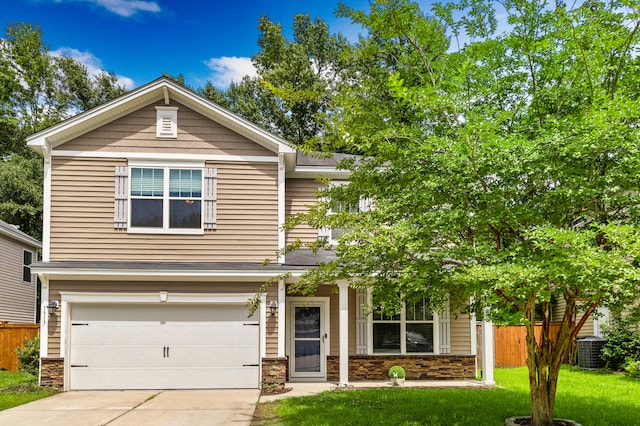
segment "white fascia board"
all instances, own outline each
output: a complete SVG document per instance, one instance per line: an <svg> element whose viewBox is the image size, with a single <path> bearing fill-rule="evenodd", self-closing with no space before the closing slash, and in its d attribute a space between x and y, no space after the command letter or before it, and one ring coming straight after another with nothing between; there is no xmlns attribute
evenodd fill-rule
<svg viewBox="0 0 640 426"><path fill-rule="evenodd" d="M244 281L267 280L288 272L293 276L300 276L304 271L300 270L290 271L236 270L199 270L191 271L164 269L143 270L123 269L105 269L101 270L82 268L61 268L41 266L32 269L39 274L45 276L49 279L90 280L100 281L105 280L133 280L148 281L161 279L165 281L180 281L184 280L201 281L213 281L220 280L240 282Z"/></svg>
<svg viewBox="0 0 640 426"><path fill-rule="evenodd" d="M178 161L182 162L197 161L236 162L270 162L274 163L278 162L278 156L248 156L226 155L189 154L169 153L160 153L101 151L83 151L61 150L53 150L51 154L53 157L96 158L124 158L131 161Z"/></svg>
<svg viewBox="0 0 640 426"><path fill-rule="evenodd" d="M33 149L46 147L48 141L54 147L71 139L86 133L133 111L146 104L162 99L162 81L152 84L146 85L125 94L111 101L70 118L32 135L27 138L27 145Z"/></svg>
<svg viewBox="0 0 640 426"><path fill-rule="evenodd" d="M4 225L0 223L0 234L12 239L18 241L31 248L42 248L42 244L37 240L32 237L9 224L5 227Z"/></svg>
<svg viewBox="0 0 640 426"><path fill-rule="evenodd" d="M314 178L318 176L323 176L328 178L339 179L348 179L352 173L350 171L342 170L332 167L310 166L297 166L293 171L288 173L288 177L297 178Z"/></svg>
<svg viewBox="0 0 640 426"><path fill-rule="evenodd" d="M226 126L247 137L251 140L276 153L295 153L295 151L284 139L261 128L241 117L189 91L187 91L178 86L173 85L172 90L172 98L183 103L215 121Z"/></svg>

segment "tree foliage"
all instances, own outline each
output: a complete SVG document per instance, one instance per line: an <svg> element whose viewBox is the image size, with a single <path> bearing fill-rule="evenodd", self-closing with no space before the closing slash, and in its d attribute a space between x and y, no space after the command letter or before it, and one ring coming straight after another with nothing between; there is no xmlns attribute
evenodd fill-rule
<svg viewBox="0 0 640 426"><path fill-rule="evenodd" d="M256 124L283 137L295 145L302 145L323 135L324 129L324 117L332 110L330 102L335 89L338 73L344 66L341 60L341 53L347 46L346 40L340 35L330 35L328 25L320 18L313 19L308 15L299 14L294 17L293 30L293 40L289 40L282 34L282 24L271 21L266 15L261 17L258 26L260 33L258 44L261 50L251 59L257 70L258 77L244 77L242 81L232 83L228 90L221 93L210 84L200 91L205 97L226 107Z"/></svg>
<svg viewBox="0 0 640 426"><path fill-rule="evenodd" d="M367 13L341 6L339 13L362 25L368 32L349 52L351 61L363 65L340 79L352 83L339 94L328 135L334 152L347 146L363 155L360 161L344 161L341 166L352 172L349 186L329 186L320 194L325 201L289 222L290 227L303 220L317 227L351 228L337 244L338 260L326 263L305 275L297 287L311 294L319 284L349 278L354 286L372 288L374 305L398 311L402 300L426 295L435 310L448 300L502 324L526 325L533 422L537 425L551 424L560 362L583 324L599 306L618 307L640 296L640 240L639 213L640 117L638 59L640 15L635 5L613 1L589 1L573 7L536 0L511 0L499 3L477 0L435 6L431 16L423 13L416 4L403 0L373 0ZM326 215L335 203L353 203L369 197L375 207L369 211ZM562 326L553 340L549 334L552 300L563 299ZM534 332L536 310L542 313L542 334L537 339ZM498 32L497 13L508 15L508 27ZM458 37L460 48L450 49L449 37Z"/></svg>
<svg viewBox="0 0 640 426"><path fill-rule="evenodd" d="M52 55L42 36L41 27L21 22L7 24L4 38L0 40L0 156L0 217L7 222L18 225L24 231L37 238L41 237L42 221L42 163L26 146L26 137L75 114L99 105L124 93L125 88L119 85L114 73L102 72L96 75L90 75L86 67L71 57Z"/></svg>

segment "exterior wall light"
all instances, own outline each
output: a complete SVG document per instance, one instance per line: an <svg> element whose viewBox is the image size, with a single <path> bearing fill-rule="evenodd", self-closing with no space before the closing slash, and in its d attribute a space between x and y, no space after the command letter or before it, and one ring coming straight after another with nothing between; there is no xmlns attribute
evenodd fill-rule
<svg viewBox="0 0 640 426"><path fill-rule="evenodd" d="M278 307L278 303L274 300L272 300L269 305L270 311L271 316L274 316L276 314Z"/></svg>
<svg viewBox="0 0 640 426"><path fill-rule="evenodd" d="M50 300L47 306L48 314L49 312L49 317L53 316L57 310L59 306L59 302L55 300Z"/></svg>

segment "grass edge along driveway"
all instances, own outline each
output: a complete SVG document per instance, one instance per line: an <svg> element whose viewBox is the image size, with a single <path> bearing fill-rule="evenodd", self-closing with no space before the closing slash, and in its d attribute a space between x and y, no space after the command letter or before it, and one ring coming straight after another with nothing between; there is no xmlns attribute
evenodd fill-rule
<svg viewBox="0 0 640 426"><path fill-rule="evenodd" d="M314 396L282 399L277 401L259 404L251 426L280 425L460 425L504 425L504 418L519 415L530 415L530 409L527 371L525 367L512 369L495 369L495 377L498 389L438 389L394 388L330 391ZM640 380L621 375L581 370L576 367L563 366L560 376L556 404L555 417L572 419L584 425L621 426L640 425Z"/></svg>
<svg viewBox="0 0 640 426"><path fill-rule="evenodd" d="M26 403L53 395L57 392L50 389L39 387L37 383L37 378L29 374L16 372L0 371L0 411L18 406Z"/></svg>

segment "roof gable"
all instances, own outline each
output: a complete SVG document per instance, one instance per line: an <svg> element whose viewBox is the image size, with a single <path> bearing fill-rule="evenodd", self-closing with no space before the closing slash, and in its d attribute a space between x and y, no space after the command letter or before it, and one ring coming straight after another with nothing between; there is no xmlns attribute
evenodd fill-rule
<svg viewBox="0 0 640 426"><path fill-rule="evenodd" d="M293 154L295 150L283 139L263 129L164 77L163 77L125 94L109 102L73 117L28 137L27 142L30 147L44 156L59 145L89 132L154 102L164 100L167 104L171 98L208 118L226 127L275 153Z"/></svg>

